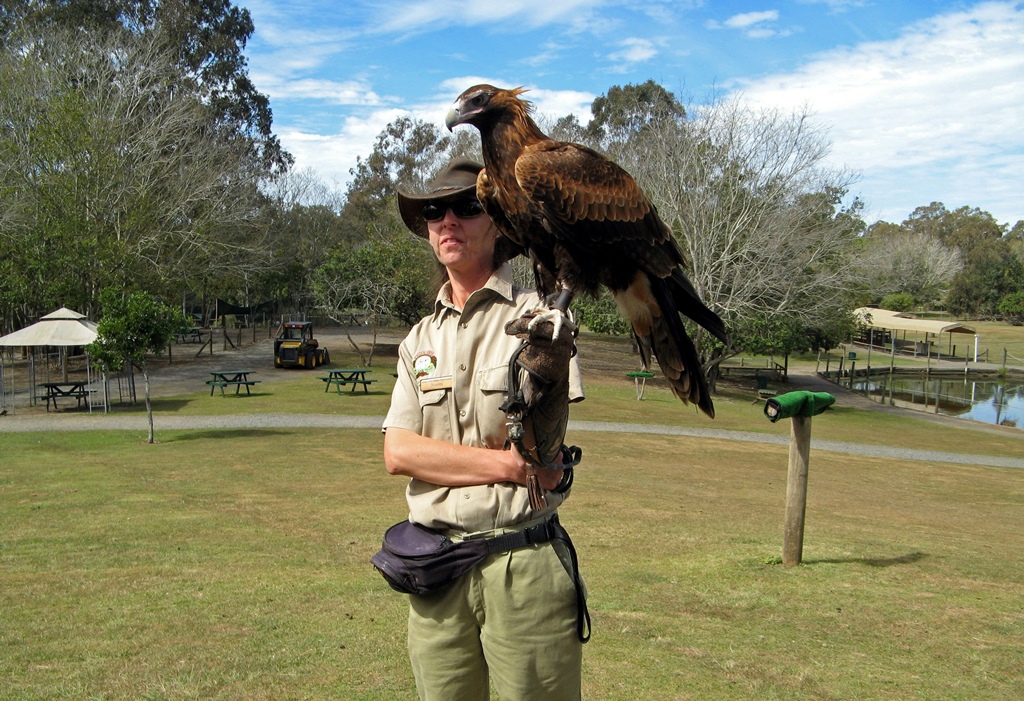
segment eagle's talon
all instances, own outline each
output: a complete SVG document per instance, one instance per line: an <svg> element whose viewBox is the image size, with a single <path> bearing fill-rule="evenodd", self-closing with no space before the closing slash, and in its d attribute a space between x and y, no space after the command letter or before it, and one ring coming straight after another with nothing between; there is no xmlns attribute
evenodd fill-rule
<svg viewBox="0 0 1024 701"><path fill-rule="evenodd" d="M576 327L560 309L556 308L537 310L534 317L529 321L528 328L531 334L538 333L537 328L542 322L548 322L552 324L551 342L554 343L558 338L564 324L571 332L575 331Z"/></svg>

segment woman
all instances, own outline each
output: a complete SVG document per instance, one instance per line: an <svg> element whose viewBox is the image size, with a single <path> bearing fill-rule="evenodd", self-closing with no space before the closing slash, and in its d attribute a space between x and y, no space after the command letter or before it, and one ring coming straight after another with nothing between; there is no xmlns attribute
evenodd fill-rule
<svg viewBox="0 0 1024 701"><path fill-rule="evenodd" d="M504 326L541 305L537 294L514 285L508 259L515 251L476 202L475 181L481 165L459 158L444 168L421 196L399 192L400 212L410 231L428 240L447 279L437 296L433 312L415 326L400 347L397 382L385 423L384 458L388 473L410 478L406 492L411 521L446 533L455 540L509 534L550 521L568 493L562 470L539 470L547 505L531 509L527 492L528 464L514 447L506 449L506 416L500 407L505 400L509 359L521 341L505 334ZM482 700L488 698L492 682L502 701L579 698L582 649L580 622L582 595L568 546L556 539L494 554L446 588L423 595L410 595L409 652L419 694L424 701ZM583 398L574 359L570 374L571 400Z"/></svg>

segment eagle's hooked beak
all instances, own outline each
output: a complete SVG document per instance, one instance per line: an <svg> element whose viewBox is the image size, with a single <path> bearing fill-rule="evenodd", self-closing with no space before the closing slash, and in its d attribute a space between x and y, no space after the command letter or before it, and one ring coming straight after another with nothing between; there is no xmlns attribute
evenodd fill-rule
<svg viewBox="0 0 1024 701"><path fill-rule="evenodd" d="M462 123L460 110L461 104L460 102L455 102L446 115L445 124L449 131L453 131L454 126L456 126Z"/></svg>
<svg viewBox="0 0 1024 701"><path fill-rule="evenodd" d="M452 105L452 107L444 118L444 126L448 128L450 132L458 125L462 123L459 120L459 105L457 103Z"/></svg>

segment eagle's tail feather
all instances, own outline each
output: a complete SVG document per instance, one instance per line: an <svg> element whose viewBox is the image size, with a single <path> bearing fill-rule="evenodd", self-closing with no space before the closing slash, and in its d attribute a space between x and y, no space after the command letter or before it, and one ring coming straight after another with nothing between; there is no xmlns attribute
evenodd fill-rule
<svg viewBox="0 0 1024 701"><path fill-rule="evenodd" d="M677 310L685 315L727 345L729 344L729 338L723 322L720 317L708 308L702 301L694 288L681 269L676 268L666 281L672 292L672 296Z"/></svg>
<svg viewBox="0 0 1024 701"><path fill-rule="evenodd" d="M639 273L633 285L625 290L614 293L615 299L633 326L645 367L649 367L652 351L674 395L685 402L695 404L710 417L714 418L714 408L704 373L695 348L686 331L678 312L673 293L667 280Z"/></svg>

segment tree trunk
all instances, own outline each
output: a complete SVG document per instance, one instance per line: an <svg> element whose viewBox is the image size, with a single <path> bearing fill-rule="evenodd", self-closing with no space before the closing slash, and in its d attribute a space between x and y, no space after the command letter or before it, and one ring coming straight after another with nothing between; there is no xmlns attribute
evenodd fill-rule
<svg viewBox="0 0 1024 701"><path fill-rule="evenodd" d="M148 443L152 444L155 443L154 436L154 425L151 401L151 386L146 364L143 362L142 367L145 385L145 402L148 424Z"/></svg>

